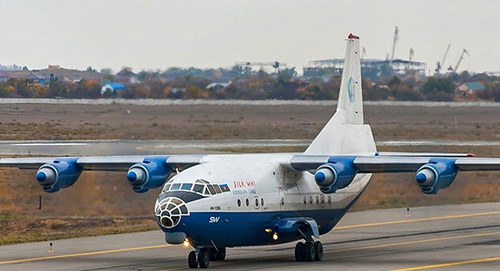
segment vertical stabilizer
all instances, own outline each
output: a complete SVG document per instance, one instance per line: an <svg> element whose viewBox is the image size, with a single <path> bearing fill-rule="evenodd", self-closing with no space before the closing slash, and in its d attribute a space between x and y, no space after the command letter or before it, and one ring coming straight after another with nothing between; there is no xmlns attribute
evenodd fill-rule
<svg viewBox="0 0 500 271"><path fill-rule="evenodd" d="M345 123L352 124L363 124L363 110L362 87L361 77L360 56L360 52L359 37L350 34L347 40L346 52L342 77L337 108L337 112L342 110L345 111Z"/></svg>
<svg viewBox="0 0 500 271"><path fill-rule="evenodd" d="M364 125L361 74L359 37L351 34L347 38L347 43L345 59L336 113L329 121L307 149L304 154L321 154L326 155L343 154L366 153L374 153L376 149L371 129L369 125Z"/></svg>

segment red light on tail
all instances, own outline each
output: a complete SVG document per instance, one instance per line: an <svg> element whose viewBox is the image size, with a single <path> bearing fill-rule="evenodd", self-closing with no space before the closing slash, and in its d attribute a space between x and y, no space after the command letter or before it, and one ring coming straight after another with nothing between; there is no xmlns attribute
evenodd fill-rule
<svg viewBox="0 0 500 271"><path fill-rule="evenodd" d="M349 33L348 38L349 39L359 39L359 37L351 33Z"/></svg>

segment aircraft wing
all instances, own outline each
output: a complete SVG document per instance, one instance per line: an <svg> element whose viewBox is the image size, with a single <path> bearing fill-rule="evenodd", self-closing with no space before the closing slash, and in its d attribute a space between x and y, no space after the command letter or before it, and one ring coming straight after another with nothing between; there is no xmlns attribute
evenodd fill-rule
<svg viewBox="0 0 500 271"><path fill-rule="evenodd" d="M127 170L134 164L141 163L149 159L154 158L162 160L167 164L174 168L178 167L185 168L201 163L203 155L171 155L169 156L96 156L74 157L44 157L22 158L0 158L0 167L16 167L22 169L39 169L43 164L53 163L62 160L75 159L75 164L86 170L118 171Z"/></svg>
<svg viewBox="0 0 500 271"><path fill-rule="evenodd" d="M358 173L387 173L410 172L414 172L424 165L430 163L434 163L440 161L452 162L459 170L463 171L500 170L500 158L482 158L470 157L470 155L454 155L450 154L441 156L437 154L432 156L428 153L409 155L397 155L396 153L384 157L383 155L375 156L337 156L315 155L297 155L293 156L290 162L290 166L295 169L301 171L306 171L315 170L321 165L329 163L338 163L347 160L351 160Z"/></svg>
<svg viewBox="0 0 500 271"><path fill-rule="evenodd" d="M156 188L162 185L167 177L175 170L180 169L184 169L202 163L203 155L155 155L151 156L100 156L78 157L44 157L22 158L8 158L0 159L0 167L16 167L22 169L38 169L36 176L38 182L46 192L54 192L72 185L76 182L81 173L85 170L116 171L127 171L126 177L133 188L134 192L145 192L152 188Z"/></svg>
<svg viewBox="0 0 500 271"><path fill-rule="evenodd" d="M403 155L399 156L395 155L350 156L302 155L294 155L290 161L290 167L299 171L308 171L314 174L315 182L323 193L334 193L336 190L348 187L354 180L358 173L386 173L415 172L415 180L420 187L422 192L426 194L436 194L438 190L448 187L454 180L459 171L479 171L500 170L500 158L481 158L469 157L472 155L442 156L437 156Z"/></svg>

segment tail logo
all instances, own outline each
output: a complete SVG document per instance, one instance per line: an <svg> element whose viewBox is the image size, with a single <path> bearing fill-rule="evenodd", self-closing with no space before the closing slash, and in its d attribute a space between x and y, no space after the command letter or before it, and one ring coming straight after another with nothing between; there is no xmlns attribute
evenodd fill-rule
<svg viewBox="0 0 500 271"><path fill-rule="evenodd" d="M354 103L355 99L355 94L356 88L355 83L353 78L351 77L349 80L347 85L348 89L348 94L349 100L351 104Z"/></svg>

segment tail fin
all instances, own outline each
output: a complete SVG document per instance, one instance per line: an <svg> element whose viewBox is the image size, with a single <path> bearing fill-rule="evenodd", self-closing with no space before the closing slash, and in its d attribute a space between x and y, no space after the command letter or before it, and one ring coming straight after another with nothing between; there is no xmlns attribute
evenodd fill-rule
<svg viewBox="0 0 500 271"><path fill-rule="evenodd" d="M345 123L350 124L364 124L363 113L362 86L361 78L359 37L349 34L347 41L347 45L341 84L337 108L337 112L341 111L345 111Z"/></svg>
<svg viewBox="0 0 500 271"><path fill-rule="evenodd" d="M376 151L372 133L369 125L364 125L361 74L359 37L349 34L347 41L346 53L337 107L337 111L307 149L304 154L319 154L330 155L337 154L372 153Z"/></svg>

